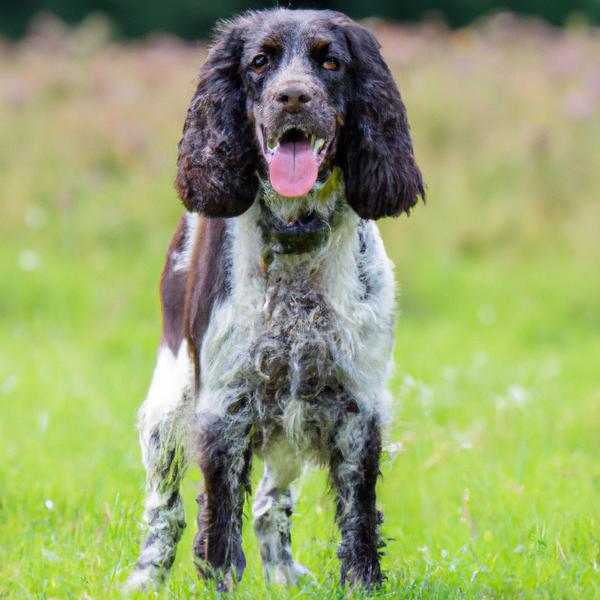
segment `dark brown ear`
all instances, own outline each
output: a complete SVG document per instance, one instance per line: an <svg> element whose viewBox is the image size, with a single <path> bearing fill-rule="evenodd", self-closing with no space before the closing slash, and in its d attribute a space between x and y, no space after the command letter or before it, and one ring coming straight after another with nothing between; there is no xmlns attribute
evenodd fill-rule
<svg viewBox="0 0 600 600"><path fill-rule="evenodd" d="M179 148L178 169L175 186L186 208L191 211L197 211L211 217L229 217L239 215L250 207L257 193L258 185L256 174L258 152L254 145L254 134L246 114L245 99L240 72L240 59L243 48L245 24L241 18L231 22L222 23L218 28L216 37L200 74L199 82L188 111Z"/></svg>
<svg viewBox="0 0 600 600"><path fill-rule="evenodd" d="M388 67L382 58L376 38L366 29L347 19L343 26L352 57L350 97L342 130L339 161L345 173L347 201L362 218L375 219L387 216L396 216L403 212L409 213L410 209L417 203L419 196L425 197L421 173L415 161L405 106Z"/></svg>

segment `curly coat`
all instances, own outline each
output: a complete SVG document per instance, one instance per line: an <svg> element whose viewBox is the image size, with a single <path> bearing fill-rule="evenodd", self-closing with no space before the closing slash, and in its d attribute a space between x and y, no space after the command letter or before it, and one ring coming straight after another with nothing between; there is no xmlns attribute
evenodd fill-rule
<svg viewBox="0 0 600 600"><path fill-rule="evenodd" d="M381 448L381 432L390 398L385 386L392 367L395 291L393 273L374 219L407 213L424 194L422 178L414 158L405 108L374 35L339 12L278 9L248 13L219 26L188 111L179 148L176 187L187 210L171 242L161 282L163 333L151 387L139 414L140 441L147 474L146 520L149 529L129 585L137 589L162 580L175 559L176 546L185 525L179 486L189 460L197 461L204 476L193 552L200 577L213 577L222 591L241 578L246 564L241 544L244 497L250 492L251 456L259 454L266 465L253 505L253 521L266 577L287 584L308 572L292 558L290 527L292 500L290 486L307 460L327 467L336 497L336 519L340 528L341 581L372 586L382 582L380 523L375 494ZM303 198L282 198L269 182L269 154L273 143L321 138L315 153L320 165L314 188Z"/></svg>

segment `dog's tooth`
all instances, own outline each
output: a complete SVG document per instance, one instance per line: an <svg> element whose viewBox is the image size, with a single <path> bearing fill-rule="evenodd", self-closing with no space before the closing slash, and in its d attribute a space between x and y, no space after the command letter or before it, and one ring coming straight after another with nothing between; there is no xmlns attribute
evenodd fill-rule
<svg viewBox="0 0 600 600"><path fill-rule="evenodd" d="M316 140L312 149L315 157L319 154L325 143L325 140L319 138L319 139Z"/></svg>

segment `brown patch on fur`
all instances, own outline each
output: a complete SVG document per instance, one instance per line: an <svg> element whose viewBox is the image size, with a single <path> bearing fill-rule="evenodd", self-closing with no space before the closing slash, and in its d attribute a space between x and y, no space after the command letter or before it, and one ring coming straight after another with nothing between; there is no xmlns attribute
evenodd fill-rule
<svg viewBox="0 0 600 600"><path fill-rule="evenodd" d="M282 40L278 36L273 34L266 37L263 39L261 46L263 49L275 52L282 50Z"/></svg>
<svg viewBox="0 0 600 600"><path fill-rule="evenodd" d="M161 345L166 345L176 356L183 340L187 339L189 350L194 362L196 385L198 391L200 369L199 358L201 346L214 304L226 297L228 289L228 266L224 251L225 233L225 219L212 219L200 216L189 267L175 270L179 254L183 249L186 242L187 224L185 214L180 221L169 247L166 261L161 278L160 293L163 323Z"/></svg>
<svg viewBox="0 0 600 600"><path fill-rule="evenodd" d="M167 345L176 356L184 336L184 314L182 308L185 298L188 270L174 271L179 251L181 253L186 237L186 216L184 215L181 219L169 246L165 265L161 276L160 291L161 308L163 323L161 345Z"/></svg>
<svg viewBox="0 0 600 600"><path fill-rule="evenodd" d="M327 40L318 38L312 41L310 45L310 49L312 52L316 52L320 50L324 50L328 48L330 44L331 43Z"/></svg>
<svg viewBox="0 0 600 600"><path fill-rule="evenodd" d="M187 283L184 320L186 329L185 334L194 363L196 390L200 389L200 352L203 339L210 320L212 310L214 305L225 298L228 292L228 265L224 250L225 240L225 220L221 218L212 219L200 216L189 272Z"/></svg>

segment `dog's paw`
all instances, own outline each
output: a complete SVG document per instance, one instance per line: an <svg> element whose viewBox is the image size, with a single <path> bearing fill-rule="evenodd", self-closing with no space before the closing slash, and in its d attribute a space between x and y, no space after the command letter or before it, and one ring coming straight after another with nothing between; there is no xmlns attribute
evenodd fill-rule
<svg viewBox="0 0 600 600"><path fill-rule="evenodd" d="M350 590L365 588L369 590L379 588L385 580L385 575L382 573L378 558L378 559L357 561L353 563L351 567L347 565L342 565L340 581L342 587L349 586Z"/></svg>
<svg viewBox="0 0 600 600"><path fill-rule="evenodd" d="M136 568L129 576L122 587L123 594L128 595L137 592L146 592L158 589L164 580L165 576L164 570L153 565L149 565L143 568Z"/></svg>
<svg viewBox="0 0 600 600"><path fill-rule="evenodd" d="M297 561L292 561L290 562L275 564L271 564L266 567L266 577L269 582L273 582L282 585L294 585L300 580L306 578L316 579L315 578L311 571Z"/></svg>

